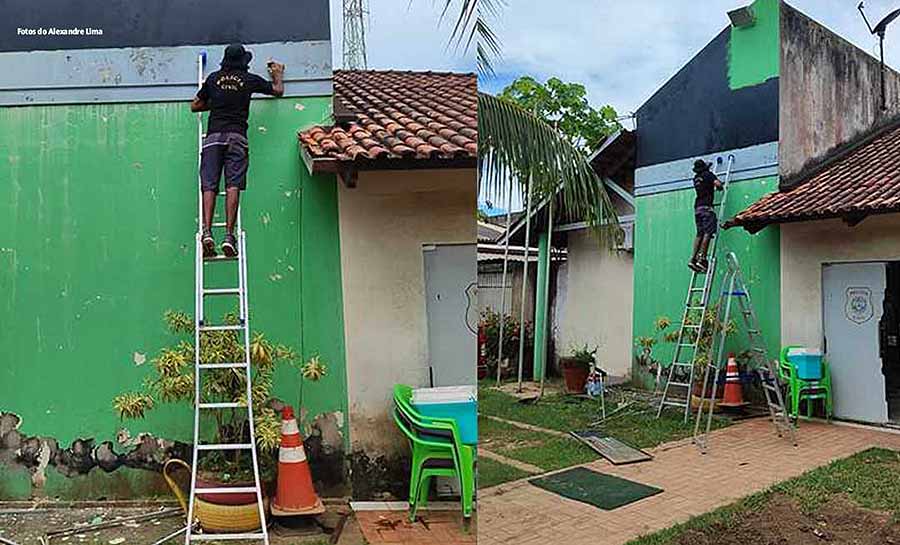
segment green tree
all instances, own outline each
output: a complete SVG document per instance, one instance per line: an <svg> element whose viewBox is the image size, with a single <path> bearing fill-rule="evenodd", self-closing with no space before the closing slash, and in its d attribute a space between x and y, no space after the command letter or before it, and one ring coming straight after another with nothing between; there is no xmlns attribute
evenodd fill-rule
<svg viewBox="0 0 900 545"><path fill-rule="evenodd" d="M557 78L550 78L543 84L530 76L524 76L517 79L503 90L499 96L504 99L515 102L553 126L569 140L574 146L587 153L597 148L607 136L622 128L617 119L617 114L613 106L605 105L598 109L592 107L588 101L585 87L578 83L566 83Z"/></svg>
<svg viewBox="0 0 900 545"><path fill-rule="evenodd" d="M617 216L604 186L589 164L583 150L541 116L535 114L514 101L479 92L478 101L479 161L479 188L489 194L506 195L510 184L532 184L533 198L537 199L558 192L568 213L584 218L595 233L599 234L602 245L611 246L618 231ZM444 0L444 15L458 8L456 21L451 39L459 47L468 49L477 41L476 56L479 74L493 74L493 65L501 56L501 45L490 24L498 18L506 0Z"/></svg>

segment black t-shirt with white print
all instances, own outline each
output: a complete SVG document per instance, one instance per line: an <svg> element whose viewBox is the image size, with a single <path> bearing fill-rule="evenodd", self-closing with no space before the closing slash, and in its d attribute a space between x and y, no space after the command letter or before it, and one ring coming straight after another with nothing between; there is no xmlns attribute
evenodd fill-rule
<svg viewBox="0 0 900 545"><path fill-rule="evenodd" d="M246 136L248 125L249 107L252 93L274 94L272 83L260 76L244 70L227 70L223 69L214 72L209 75L196 95L209 106L210 110L207 127L207 134L219 132L230 132L239 133Z"/></svg>
<svg viewBox="0 0 900 545"><path fill-rule="evenodd" d="M711 171L706 170L694 175L693 183L696 193L695 204L695 208L703 206L712 207L714 200L715 182L718 178Z"/></svg>

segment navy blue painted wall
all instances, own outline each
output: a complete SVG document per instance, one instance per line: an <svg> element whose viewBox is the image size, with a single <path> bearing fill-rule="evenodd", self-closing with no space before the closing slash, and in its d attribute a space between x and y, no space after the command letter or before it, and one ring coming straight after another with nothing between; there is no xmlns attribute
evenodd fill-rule
<svg viewBox="0 0 900 545"><path fill-rule="evenodd" d="M637 110L637 166L641 167L725 150L778 141L778 109L779 87L778 78L771 79L762 84L735 90L730 89L728 81L728 56L730 29L726 28L644 104Z"/></svg>
<svg viewBox="0 0 900 545"><path fill-rule="evenodd" d="M1 0L0 6L0 51L20 51L95 48L221 44L237 41L248 43L324 40L330 40L329 4L327 0L205 0ZM103 30L103 36L18 36L17 28L54 28L94 28Z"/></svg>

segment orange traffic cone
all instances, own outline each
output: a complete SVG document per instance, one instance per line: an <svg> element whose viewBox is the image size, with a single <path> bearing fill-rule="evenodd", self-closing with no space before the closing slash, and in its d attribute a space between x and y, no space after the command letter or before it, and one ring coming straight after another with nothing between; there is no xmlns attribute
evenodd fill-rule
<svg viewBox="0 0 900 545"><path fill-rule="evenodd" d="M729 354L726 370L726 379L723 400L718 405L724 407L740 407L746 405L743 399L742 392L742 387L740 379L738 366L733 353Z"/></svg>
<svg viewBox="0 0 900 545"><path fill-rule="evenodd" d="M285 406L282 412L282 437L279 452L279 461L276 496L273 501L271 509L272 514L278 516L309 515L315 515L323 513L325 509L313 486L311 474L297 423L291 406Z"/></svg>

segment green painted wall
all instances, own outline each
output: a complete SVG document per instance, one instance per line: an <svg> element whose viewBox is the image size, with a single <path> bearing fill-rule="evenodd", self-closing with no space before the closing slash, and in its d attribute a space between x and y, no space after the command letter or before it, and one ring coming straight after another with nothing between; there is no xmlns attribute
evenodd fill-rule
<svg viewBox="0 0 900 545"><path fill-rule="evenodd" d="M24 434L55 437L64 447L77 437L111 440L122 423L113 413L110 400L121 391L138 388L150 369L150 357L171 340L161 319L165 309L193 310L197 164L196 119L183 103L156 103L0 108L0 194L0 350L0 410L20 414ZM251 164L242 215L248 239L251 328L308 355L319 353L330 366L327 378L305 390L306 404L312 414L338 411L345 416L347 406L336 182L333 176L311 177L299 159L296 130L327 120L330 114L330 97L254 101L250 121ZM165 438L190 441L192 423L190 406L159 406L146 420L125 422L132 436L145 431ZM296 404L297 374L281 368L277 375L276 395ZM147 363L140 367L133 362L135 352L147 355Z"/></svg>
<svg viewBox="0 0 900 545"><path fill-rule="evenodd" d="M634 262L634 312L633 333L635 337L652 335L654 321L661 316L668 316L673 322L671 329L677 330L681 317L691 272L687 266L695 233L693 212L694 190L688 189L637 198ZM770 227L755 235L750 235L742 229L732 229L722 232L719 244L719 257L731 251L736 253L748 284L767 344L774 355L780 344L780 235L777 227ZM737 182L729 189L726 216L731 217L765 194L777 190L777 177L769 177ZM662 344L654 352L654 356L666 365L672 361L671 345ZM653 382L636 367L634 377L645 386L652 387ZM717 278L722 277L720 266Z"/></svg>
<svg viewBox="0 0 900 545"><path fill-rule="evenodd" d="M781 0L757 0L751 5L756 17L756 24L747 28L731 28L729 47L728 72L730 89L737 89L762 83L779 75L780 53L780 12Z"/></svg>

